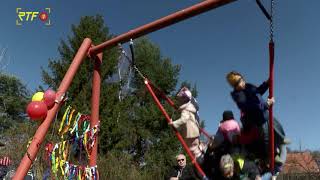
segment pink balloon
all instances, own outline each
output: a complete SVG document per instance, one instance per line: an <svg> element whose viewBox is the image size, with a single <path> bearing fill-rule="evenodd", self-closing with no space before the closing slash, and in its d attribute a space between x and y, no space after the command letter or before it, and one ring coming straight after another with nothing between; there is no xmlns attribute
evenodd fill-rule
<svg viewBox="0 0 320 180"><path fill-rule="evenodd" d="M27 107L27 113L30 118L30 119L35 120L42 120L46 117L48 109L47 111L47 105L42 101L33 101L29 103Z"/></svg>
<svg viewBox="0 0 320 180"><path fill-rule="evenodd" d="M219 127L219 129L222 133L224 136L226 140L227 138L230 142L232 141L232 137L235 135L241 134L240 133L240 127L237 121L233 120L228 120L223 122L222 122Z"/></svg>
<svg viewBox="0 0 320 180"><path fill-rule="evenodd" d="M44 96L44 101L48 108L49 109L51 109L54 105L56 96L56 92L50 89L49 89L45 91Z"/></svg>

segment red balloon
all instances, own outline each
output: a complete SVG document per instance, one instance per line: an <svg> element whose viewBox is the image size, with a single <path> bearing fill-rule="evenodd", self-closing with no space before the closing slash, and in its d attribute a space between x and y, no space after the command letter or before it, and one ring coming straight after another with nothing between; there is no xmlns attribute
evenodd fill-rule
<svg viewBox="0 0 320 180"><path fill-rule="evenodd" d="M47 114L47 105L42 101L32 101L34 102L30 102L27 107L27 113L30 118L30 119L35 120L41 120L45 118Z"/></svg>
<svg viewBox="0 0 320 180"><path fill-rule="evenodd" d="M51 109L54 105L56 96L56 92L50 89L49 89L45 91L44 96L44 101L48 108L49 109Z"/></svg>

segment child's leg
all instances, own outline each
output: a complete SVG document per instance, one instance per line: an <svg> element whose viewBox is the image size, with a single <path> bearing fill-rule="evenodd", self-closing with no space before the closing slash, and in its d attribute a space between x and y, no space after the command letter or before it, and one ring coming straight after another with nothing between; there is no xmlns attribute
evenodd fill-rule
<svg viewBox="0 0 320 180"><path fill-rule="evenodd" d="M279 152L277 156L275 158L276 164L277 162L276 167L276 172L281 172L283 167L286 160L287 154L287 149L285 144L281 144L279 147Z"/></svg>
<svg viewBox="0 0 320 180"><path fill-rule="evenodd" d="M275 144L282 144L283 142L284 137L285 139L285 134L281 124L279 122L275 117L274 120L274 140ZM261 129L265 148L264 149L266 155L268 156L269 148L269 121L265 122L267 123L264 123L260 129Z"/></svg>
<svg viewBox="0 0 320 180"><path fill-rule="evenodd" d="M264 153L265 159L266 160L267 160L269 156L269 124L268 122L270 121L268 121L264 123L261 128L263 140L264 150L263 155Z"/></svg>
<svg viewBox="0 0 320 180"><path fill-rule="evenodd" d="M273 120L274 128L274 133L278 135L280 139L284 140L282 139L284 139L286 135L284 131L283 127L279 121L278 122L277 118L274 117L274 122Z"/></svg>
<svg viewBox="0 0 320 180"><path fill-rule="evenodd" d="M287 148L285 144L281 144L283 145L280 145L280 152L281 150L280 154L280 158L284 163L286 161L287 153Z"/></svg>
<svg viewBox="0 0 320 180"><path fill-rule="evenodd" d="M199 147L201 151L202 155L203 154L206 152L208 146L209 145L205 143L200 141L199 139L200 142Z"/></svg>
<svg viewBox="0 0 320 180"><path fill-rule="evenodd" d="M224 137L222 133L220 132L222 131L217 131L215 135L209 140L208 147L208 151L212 152L215 148L219 147L224 141Z"/></svg>
<svg viewBox="0 0 320 180"><path fill-rule="evenodd" d="M272 174L269 172L265 172L267 173L264 173L261 177L262 180L270 180L272 178Z"/></svg>
<svg viewBox="0 0 320 180"><path fill-rule="evenodd" d="M200 148L200 142L198 137L194 138L186 138L186 142L190 150L195 157L196 158L200 157L202 154L202 152Z"/></svg>

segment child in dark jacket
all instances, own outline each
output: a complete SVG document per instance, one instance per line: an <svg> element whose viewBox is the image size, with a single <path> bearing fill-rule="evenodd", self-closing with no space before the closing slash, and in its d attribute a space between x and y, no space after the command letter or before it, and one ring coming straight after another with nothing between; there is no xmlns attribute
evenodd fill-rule
<svg viewBox="0 0 320 180"><path fill-rule="evenodd" d="M274 103L274 99L272 98L266 101L262 98L263 94L267 91L269 87L268 85L268 81L263 82L259 87L246 82L243 76L237 72L233 71L228 73L226 77L229 84L234 88L231 94L232 98L235 102L241 111L241 121L244 134L245 133L249 132L256 128L258 129L263 138L264 144L264 151L265 157L267 157L269 144L269 133L268 129L269 113L269 107ZM283 141L285 137L285 134L280 123L274 118L274 123L275 139L280 139L278 140ZM284 142L280 142L281 145Z"/></svg>

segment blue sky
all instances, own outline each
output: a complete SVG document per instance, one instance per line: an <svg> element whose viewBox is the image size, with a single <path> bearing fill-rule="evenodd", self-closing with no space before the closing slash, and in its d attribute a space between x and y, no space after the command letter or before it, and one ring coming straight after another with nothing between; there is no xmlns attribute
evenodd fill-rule
<svg viewBox="0 0 320 180"><path fill-rule="evenodd" d="M174 63L182 65L180 80L190 81L197 84L199 92L199 99L202 119L206 119L207 131L214 133L224 109L232 109L239 118L238 111L229 94L231 90L225 80L225 74L231 70L241 71L246 77L247 81L257 84L268 78L268 48L269 34L268 23L253 0L239 0L239 1L201 15L162 30L152 33L148 37L160 46L164 56L171 57ZM7 73L15 75L23 80L31 90L41 84L41 66L46 68L49 58L58 58L57 46L61 39L66 39L70 32L71 24L77 24L81 16L88 15L102 14L112 33L119 34L201 1L198 0L182 0L178 1L166 0L104 0L70 0L66 1L58 0L2 0L0 8L0 46L7 46L12 60L6 69ZM315 149L320 149L318 137L320 137L320 120L318 111L320 107L319 84L320 71L319 50L320 36L319 11L320 1L316 0L304 1L296 0L276 1L275 22L276 59L275 68L275 96L276 100L275 115L279 118L285 129L289 138L293 141L291 147L297 149L301 141L302 148ZM53 26L47 27L40 23L31 23L20 26L15 25L17 7L30 10L41 10L47 7L53 9L50 17ZM269 0L264 0L265 4L269 4Z"/></svg>

